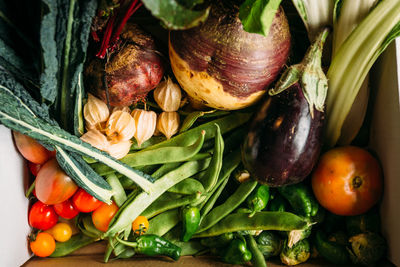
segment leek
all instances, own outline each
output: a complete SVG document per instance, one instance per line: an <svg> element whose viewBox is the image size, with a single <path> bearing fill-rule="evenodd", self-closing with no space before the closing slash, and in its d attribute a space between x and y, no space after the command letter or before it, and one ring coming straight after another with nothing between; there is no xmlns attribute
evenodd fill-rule
<svg viewBox="0 0 400 267"><path fill-rule="evenodd" d="M396 0L382 0L352 32L344 42L338 49L333 59L327 74L329 81L329 87L327 99L327 113L326 144L333 147L337 142L340 136L342 127L346 118L350 111L363 82L373 64L378 57L395 38L400 35L400 1Z"/></svg>
<svg viewBox="0 0 400 267"><path fill-rule="evenodd" d="M332 25L332 20L334 4L334 0L292 0L292 1L298 12L307 30L309 39L312 43L317 36L324 27Z"/></svg>

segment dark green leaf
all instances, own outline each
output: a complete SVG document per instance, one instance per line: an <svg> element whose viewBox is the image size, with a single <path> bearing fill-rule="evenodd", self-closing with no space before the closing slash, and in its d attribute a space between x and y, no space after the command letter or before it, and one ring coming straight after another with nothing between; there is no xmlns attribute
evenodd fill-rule
<svg viewBox="0 0 400 267"><path fill-rule="evenodd" d="M242 22L244 30L251 33L257 33L262 35L267 36L273 20L282 0L246 0L241 6L239 12L239 17Z"/></svg>
<svg viewBox="0 0 400 267"><path fill-rule="evenodd" d="M202 22L206 20L208 16L210 7L202 10L193 10L186 7L187 6L193 6L201 1L198 0L184 1L188 3L184 6L180 4L178 0L142 0L142 2L147 9L152 13L152 15L161 20L162 24L169 29L177 30L180 29L186 29L191 28L197 26Z"/></svg>

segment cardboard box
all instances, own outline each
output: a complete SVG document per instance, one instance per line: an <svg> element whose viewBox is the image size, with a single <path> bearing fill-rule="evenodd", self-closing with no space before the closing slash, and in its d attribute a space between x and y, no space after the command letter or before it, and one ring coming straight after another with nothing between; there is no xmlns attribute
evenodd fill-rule
<svg viewBox="0 0 400 267"><path fill-rule="evenodd" d="M377 93L372 123L370 146L377 154L383 166L385 178L384 189L384 195L381 206L382 231L388 243L389 248L388 255L388 260L400 267L400 207L400 181L398 177L400 173L400 60L400 39L397 39L381 57L375 65L371 74L371 86L379 89ZM90 247L82 249L73 255L65 258L51 259L44 259L30 258L27 239L30 230L27 219L29 201L23 196L27 186L28 173L26 163L17 152L12 141L11 131L0 125L0 197L2 204L2 218L0 222L0 226L2 237L0 241L0 266L18 266L23 265L32 267L59 266L104 266L101 253L104 249L104 244L100 243ZM109 262L106 266L159 266L166 264L173 266L232 266L215 261L208 257L184 257L175 263L155 258L135 257L134 259ZM334 266L318 261L312 261L301 266ZM390 262L384 262L378 266L391 266ZM275 266L280 264L276 262L268 265Z"/></svg>

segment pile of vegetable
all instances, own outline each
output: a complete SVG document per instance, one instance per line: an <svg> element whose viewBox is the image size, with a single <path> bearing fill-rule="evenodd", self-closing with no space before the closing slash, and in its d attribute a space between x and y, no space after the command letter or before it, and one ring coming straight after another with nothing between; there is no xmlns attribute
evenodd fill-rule
<svg viewBox="0 0 400 267"><path fill-rule="evenodd" d="M214 1L142 0L34 1L20 0L14 4L0 1L0 123L11 129L17 149L27 161L33 180L25 195L33 201L27 218L33 231L29 237L30 250L38 257L62 257L94 242L107 242L104 260L132 258L137 254L167 257L176 261L182 256L209 254L226 263L264 266L276 256L285 265L296 265L318 256L336 265L350 263L366 265L375 264L385 256L386 244L380 233L379 202L382 196L383 174L378 160L361 139L360 128L368 129L367 105L368 101L368 71L378 57L395 37L400 36L400 4L398 0L364 1L361 6L350 0L284 0L224 0ZM22 12L15 12L20 5L28 7Z"/></svg>

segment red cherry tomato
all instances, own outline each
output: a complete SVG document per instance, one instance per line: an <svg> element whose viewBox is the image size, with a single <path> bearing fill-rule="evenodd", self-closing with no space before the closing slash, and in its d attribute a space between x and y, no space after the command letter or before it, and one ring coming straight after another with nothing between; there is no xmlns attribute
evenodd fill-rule
<svg viewBox="0 0 400 267"><path fill-rule="evenodd" d="M37 229L44 230L50 229L52 227L56 224L58 220L58 216L52 206L49 206L39 201L38 200L31 208L29 212L29 224L33 227Z"/></svg>
<svg viewBox="0 0 400 267"><path fill-rule="evenodd" d="M30 247L32 251L36 256L41 257L46 257L51 255L54 251L56 246L55 241L52 235L48 233L42 232L37 235L35 240L30 242Z"/></svg>
<svg viewBox="0 0 400 267"><path fill-rule="evenodd" d="M72 202L76 209L80 211L81 212L91 212L97 209L102 203L104 203L92 196L83 189L79 187L79 189L74 195L72 198Z"/></svg>
<svg viewBox="0 0 400 267"><path fill-rule="evenodd" d="M57 204L62 202L68 199L77 191L78 187L75 183L60 167L57 162L55 158L45 163L41 168L36 178L35 185L35 189L37 198L44 203L49 205L53 204Z"/></svg>
<svg viewBox="0 0 400 267"><path fill-rule="evenodd" d="M377 160L366 150L358 147L350 146L345 146L332 149L325 153L321 158L312 176L312 186L314 194L321 205L329 211L338 215L345 215L350 216L364 213L377 203L381 197L383 188L382 170Z"/></svg>
<svg viewBox="0 0 400 267"><path fill-rule="evenodd" d="M14 138L16 146L19 151L24 158L31 162L38 164L42 164L49 160L52 157L52 153L31 137L27 136L15 131L13 131Z"/></svg>
<svg viewBox="0 0 400 267"><path fill-rule="evenodd" d="M70 199L69 199L65 201L64 202L53 205L55 212L61 217L67 219L71 219L75 217L79 214L79 212L73 205Z"/></svg>
<svg viewBox="0 0 400 267"><path fill-rule="evenodd" d="M93 211L92 216L92 221L96 229L97 229L105 233L108 229L110 222L119 209L117 205L114 202L109 205L106 203L102 203L100 207Z"/></svg>
<svg viewBox="0 0 400 267"><path fill-rule="evenodd" d="M41 164L31 163L33 162L28 162L28 165L29 169L33 176L37 176L38 173L41 167Z"/></svg>

